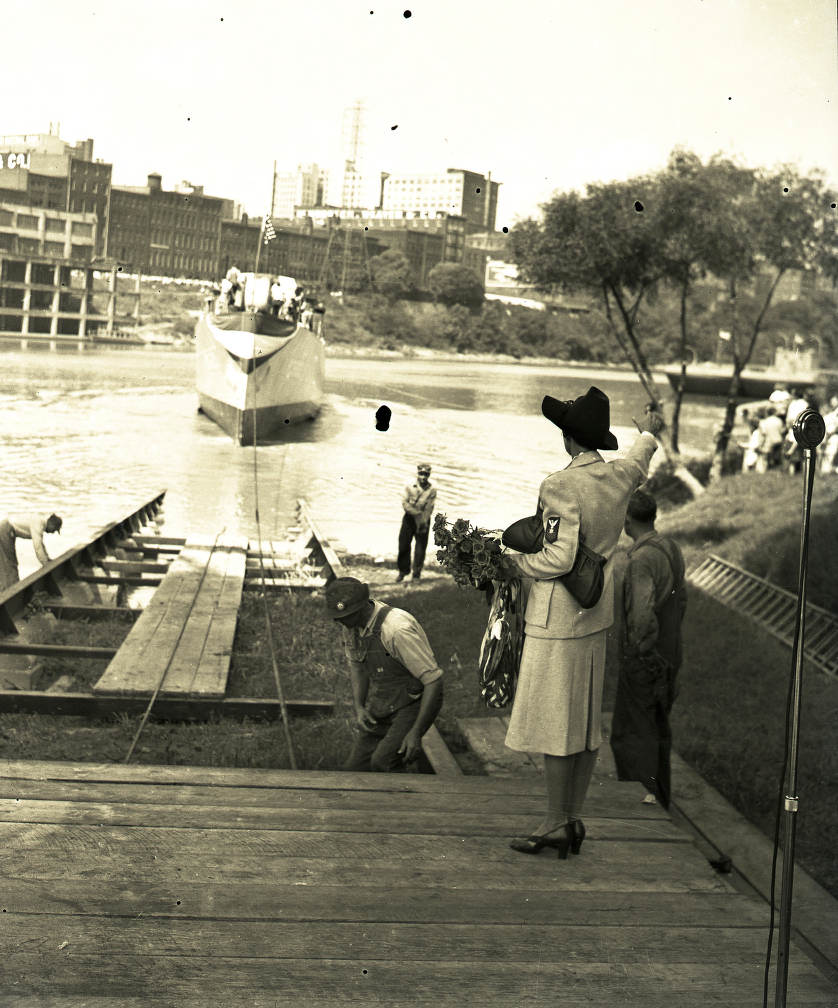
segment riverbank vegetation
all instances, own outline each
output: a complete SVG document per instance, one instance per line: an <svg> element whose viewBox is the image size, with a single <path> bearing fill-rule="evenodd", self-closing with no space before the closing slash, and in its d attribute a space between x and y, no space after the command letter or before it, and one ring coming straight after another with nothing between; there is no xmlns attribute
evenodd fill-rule
<svg viewBox="0 0 838 1008"><path fill-rule="evenodd" d="M791 660L790 649L700 592L692 590L684 626L685 658L673 719L674 749L766 835L772 836L784 749L785 702ZM689 569L711 551L792 591L796 588L800 509L799 481L772 473L736 475L711 487L701 499L663 510L657 526L681 542ZM292 717L291 734L299 768L339 769L350 744L353 723L351 698L338 629L324 616L322 599L314 595L283 594L268 597L279 671L286 698L329 700L334 706L331 716ZM375 596L413 611L426 631L445 674L445 704L436 725L466 772L480 772L480 764L467 749L457 718L497 715L482 705L477 686L477 657L488 610L481 592L458 588L432 561L421 583L394 584L394 565L347 557L347 571L369 582ZM801 719L799 862L838 897L838 879L832 840L838 825L838 757L833 740L838 704L838 679L806 666ZM137 746L133 762L250 767L289 767L284 734L279 722L217 720L202 724L148 723ZM139 725L139 717L119 717L107 721L70 717L0 715L0 756L7 758L122 762ZM262 597L247 592L240 613L229 682L229 696L276 696ZM824 481L816 485L811 528L809 600L834 611L838 608L838 482ZM58 623L56 641L117 646L131 625L123 620L109 623ZM65 660L46 668L40 687L58 673L73 675L76 690L91 686L105 665ZM610 634L604 707L611 710L616 682L615 627Z"/></svg>
<svg viewBox="0 0 838 1008"><path fill-rule="evenodd" d="M586 297L601 306L622 359L629 361L652 398L654 386L650 369L654 349L646 319L649 309L663 292L679 303L678 320L669 333L670 354L683 368L669 423L670 447L677 454L684 369L701 347L696 315L707 311L706 294L713 290L712 312L731 367L727 409L716 440L714 473L718 476L734 424L739 375L755 357L772 306L780 299L781 281L795 270L805 276L811 287L833 295L838 274L838 246L835 241L835 193L829 191L820 173L803 176L793 166L755 170L716 156L705 164L691 151L675 149L664 169L625 181L590 184L582 195L576 192L558 193L542 206L541 218L522 221L510 234L510 251L522 277L543 290L559 290ZM810 347L809 337L814 335L819 350L833 360L838 346L834 323L827 330L792 334ZM718 348L715 337L709 350Z"/></svg>

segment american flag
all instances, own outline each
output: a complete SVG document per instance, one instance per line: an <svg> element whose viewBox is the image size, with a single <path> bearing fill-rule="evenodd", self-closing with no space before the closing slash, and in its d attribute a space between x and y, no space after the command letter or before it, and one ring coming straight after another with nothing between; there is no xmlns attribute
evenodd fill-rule
<svg viewBox="0 0 838 1008"><path fill-rule="evenodd" d="M264 243L266 244L270 241L276 238L276 234L270 215L266 214L264 218L263 228L264 232Z"/></svg>

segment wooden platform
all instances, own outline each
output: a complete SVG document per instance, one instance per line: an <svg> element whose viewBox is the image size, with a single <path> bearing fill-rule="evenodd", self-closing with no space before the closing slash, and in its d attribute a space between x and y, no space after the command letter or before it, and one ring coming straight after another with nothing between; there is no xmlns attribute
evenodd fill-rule
<svg viewBox="0 0 838 1008"><path fill-rule="evenodd" d="M596 776L585 813L588 835L579 857L522 856L508 849L508 838L536 825L544 802L539 776L449 777L5 762L0 762L0 842L4 872L0 937L3 947L3 1003L69 1006L142 1005L237 1006L407 1006L634 1005L650 1008L760 1005L768 916L764 905L734 889L659 808L640 805L635 787ZM797 1007L838 1004L838 988L796 948L792 948L788 1003Z"/></svg>
<svg viewBox="0 0 838 1008"><path fill-rule="evenodd" d="M93 688L96 693L139 695L152 695L162 680L161 696L223 697L225 691L245 573L247 540L228 536L204 541L194 539L187 542L169 566L161 583L114 658Z"/></svg>

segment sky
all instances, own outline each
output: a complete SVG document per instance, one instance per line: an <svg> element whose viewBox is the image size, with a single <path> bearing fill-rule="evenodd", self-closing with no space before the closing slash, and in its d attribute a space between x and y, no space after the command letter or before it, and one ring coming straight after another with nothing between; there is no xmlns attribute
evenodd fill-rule
<svg viewBox="0 0 838 1008"><path fill-rule="evenodd" d="M161 172L165 189L185 180L204 185L206 193L238 200L253 215L268 210L274 160L280 170L313 161L328 165L338 157L343 108L359 98L368 104L366 157L376 172L443 171L450 167L482 171L501 183L497 227L508 226L534 213L555 192L658 170L676 145L690 149L704 159L719 152L753 167L791 163L806 172L819 167L833 184L838 183L838 50L835 0L481 0L366 0L248 0L235 6L211 0L142 0L133 4L73 0L5 0L3 39L4 100L0 105L0 134L48 132L58 122L63 140L95 139L95 156L114 164L114 184L142 185L151 171Z"/></svg>

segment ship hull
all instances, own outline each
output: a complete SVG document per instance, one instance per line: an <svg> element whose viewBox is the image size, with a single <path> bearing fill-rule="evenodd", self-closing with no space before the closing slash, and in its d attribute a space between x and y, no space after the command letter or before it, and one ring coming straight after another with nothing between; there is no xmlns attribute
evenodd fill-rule
<svg viewBox="0 0 838 1008"><path fill-rule="evenodd" d="M738 396L750 399L766 398L778 384L784 383L793 385L805 390L810 388L816 383L816 376L810 373L790 373L777 370L763 371L746 369L740 374ZM709 396L726 397L730 388L732 373L731 368L713 368L706 366L688 367L685 377L684 389L685 393ZM680 379L680 367L665 367L661 369L666 375L673 389L677 389Z"/></svg>
<svg viewBox="0 0 838 1008"><path fill-rule="evenodd" d="M220 317L204 313L196 327L196 385L201 410L214 421L237 443L244 445L271 439L288 426L315 417L322 406L325 371L325 355L323 342L319 335L302 326L284 326L255 312L242 312Z"/></svg>

